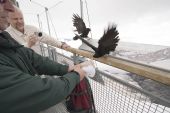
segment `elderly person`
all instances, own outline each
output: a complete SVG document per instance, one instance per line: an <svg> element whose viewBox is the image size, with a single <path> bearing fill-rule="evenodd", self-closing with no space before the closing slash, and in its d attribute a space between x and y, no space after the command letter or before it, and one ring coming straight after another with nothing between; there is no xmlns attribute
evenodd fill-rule
<svg viewBox="0 0 170 113"><path fill-rule="evenodd" d="M63 43L55 39L44 33L42 33L42 36L38 36L35 34L40 32L41 31L36 28L36 27L28 25L25 25L24 20L24 19L23 15L21 11L18 7L14 6L14 12L10 12L8 16L9 16L9 21L10 25L6 30L14 39L22 45L25 45L23 46L28 47L32 49L36 52L40 54L41 54L40 43L40 42L53 46L65 48L69 46L65 43Z"/></svg>
<svg viewBox="0 0 170 113"><path fill-rule="evenodd" d="M10 36L7 32L3 31L8 24L6 20L8 13L14 11L14 7L12 5L9 0L0 0L0 15L4 15L4 19L0 18L0 28L1 32L0 33L0 113L37 113L50 107L60 102L68 96L79 82L83 79L86 73L80 68L80 65L76 65L72 67L64 65L54 62L47 58L40 56L30 49L26 48L21 45ZM46 74L51 76L51 77L43 78L34 75L41 75ZM54 78L53 75L59 75L59 78Z"/></svg>

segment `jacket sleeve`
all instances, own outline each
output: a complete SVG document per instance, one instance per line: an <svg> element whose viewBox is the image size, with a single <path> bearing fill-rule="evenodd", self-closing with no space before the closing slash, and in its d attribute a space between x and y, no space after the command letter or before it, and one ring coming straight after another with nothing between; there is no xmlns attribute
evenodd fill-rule
<svg viewBox="0 0 170 113"><path fill-rule="evenodd" d="M36 53L30 49L27 49L23 51L27 51L26 55L27 54L29 58L29 59L33 66L35 68L39 75L43 74L50 75L56 75L61 76L67 73L68 73L68 67L67 65L63 65L59 63L55 62L51 60L47 57L43 57L40 55Z"/></svg>
<svg viewBox="0 0 170 113"><path fill-rule="evenodd" d="M61 47L62 44L61 41L58 40L50 36L43 32L43 36L41 37L40 42L42 42L49 45L56 47Z"/></svg>
<svg viewBox="0 0 170 113"><path fill-rule="evenodd" d="M53 46L57 47L61 47L62 44L61 41L57 40L57 39L50 36L44 32L42 32L42 37L36 37L38 38L40 42ZM42 31L34 26L28 25L24 26L27 28L25 29L29 29L27 31L29 35L35 34L33 33L35 32L40 32ZM28 43L28 38L26 38L26 39ZM27 45L26 47L28 47Z"/></svg>
<svg viewBox="0 0 170 113"><path fill-rule="evenodd" d="M42 110L47 109L47 108L60 102L68 96L79 81L79 77L80 76L75 73L69 73L59 78L55 78L51 77L47 78L43 78L43 79L38 76L34 76L24 73L15 67L12 66L1 61L0 64L0 106L0 113L37 113ZM55 65L48 61L50 65Z"/></svg>

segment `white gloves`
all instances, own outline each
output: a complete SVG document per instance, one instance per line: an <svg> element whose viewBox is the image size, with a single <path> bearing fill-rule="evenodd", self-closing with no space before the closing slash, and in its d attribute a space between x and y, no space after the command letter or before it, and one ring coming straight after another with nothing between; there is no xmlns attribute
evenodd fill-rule
<svg viewBox="0 0 170 113"><path fill-rule="evenodd" d="M86 72L86 76L93 77L95 76L95 68L94 63L90 60L91 61L86 61L80 64L82 69Z"/></svg>

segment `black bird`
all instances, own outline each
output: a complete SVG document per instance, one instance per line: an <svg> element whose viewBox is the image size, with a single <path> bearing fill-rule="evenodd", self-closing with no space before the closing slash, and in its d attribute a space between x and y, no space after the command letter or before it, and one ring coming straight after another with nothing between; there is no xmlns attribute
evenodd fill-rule
<svg viewBox="0 0 170 113"><path fill-rule="evenodd" d="M119 38L118 34L119 34L116 28L116 25L112 24L114 25L107 26L109 27L105 30L103 35L98 42L98 48L94 46L85 40L84 38L87 37L88 34L90 30L89 28L86 28L86 26L84 22L81 17L77 14L73 14L73 26L75 26L77 30L80 35L75 34L77 35L72 39L76 40L79 39L81 40L87 45L92 48L95 52L96 53L92 56L96 58L97 58L102 56L106 54L109 54L110 51L114 51L116 47L118 42L119 42Z"/></svg>
<svg viewBox="0 0 170 113"><path fill-rule="evenodd" d="M76 29L75 31L77 31L80 37L85 38L87 38L90 31L90 28L86 28L86 26L82 18L77 14L73 14L73 19L72 17L73 21L73 26L77 28ZM79 38L76 36L72 39L76 40Z"/></svg>
<svg viewBox="0 0 170 113"><path fill-rule="evenodd" d="M105 54L109 54L110 51L114 51L116 48L118 41L119 43L119 38L118 34L119 34L117 30L116 31L116 26L114 25L108 26L108 29L104 31L104 34L103 35L98 42L98 48L94 46L81 37L77 35L74 37L76 37L81 40L87 45L92 48L95 52L96 53L92 56L95 58L98 58L105 55Z"/></svg>

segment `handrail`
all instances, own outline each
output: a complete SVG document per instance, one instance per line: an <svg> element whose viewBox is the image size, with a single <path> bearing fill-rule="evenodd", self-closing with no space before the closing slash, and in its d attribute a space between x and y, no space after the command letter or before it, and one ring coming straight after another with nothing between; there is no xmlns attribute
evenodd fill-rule
<svg viewBox="0 0 170 113"><path fill-rule="evenodd" d="M145 64L137 63L133 62L129 60L115 57L108 56L104 56L99 58L93 58L93 55L94 53L87 51L82 50L73 48L71 47L69 47L65 49L64 50L77 54L78 54L85 57L95 60L108 65L124 70L141 76L146 77L159 82L167 85L170 85L170 71L168 70L158 68L149 66ZM62 49L61 47L60 49Z"/></svg>

